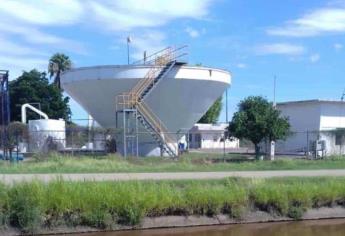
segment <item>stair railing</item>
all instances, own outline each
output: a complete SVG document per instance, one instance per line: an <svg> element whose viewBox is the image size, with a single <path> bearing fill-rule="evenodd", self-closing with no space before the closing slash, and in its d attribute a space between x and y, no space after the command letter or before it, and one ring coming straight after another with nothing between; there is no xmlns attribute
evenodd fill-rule
<svg viewBox="0 0 345 236"><path fill-rule="evenodd" d="M137 108L142 115L149 123L155 131L160 137L170 150L172 144L175 150L174 156L177 152L177 148L175 144L173 144L177 141L173 139L169 133L168 129L166 127L156 114L150 109L144 101L140 100L142 93L150 86L154 83L154 81L165 66L166 67L169 63L177 60L179 58L183 57L188 54L185 51L187 47L186 45L176 48L168 47L149 56L142 60L132 63L135 64L148 64L153 65L142 79L128 92L117 95L116 100L116 110L131 109Z"/></svg>
<svg viewBox="0 0 345 236"><path fill-rule="evenodd" d="M139 112L149 123L155 131L166 144L167 145L173 145L175 154L177 153L176 145L175 147L174 143L177 141L173 139L167 128L164 124L159 118L144 101L141 101L137 106L137 108Z"/></svg>

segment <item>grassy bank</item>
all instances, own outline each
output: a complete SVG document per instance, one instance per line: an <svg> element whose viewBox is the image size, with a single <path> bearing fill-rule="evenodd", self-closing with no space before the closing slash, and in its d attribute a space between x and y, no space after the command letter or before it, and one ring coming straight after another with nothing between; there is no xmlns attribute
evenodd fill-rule
<svg viewBox="0 0 345 236"><path fill-rule="evenodd" d="M297 219L301 216L306 209L315 207L341 205L345 206L345 178L292 178L260 180L240 179L231 178L217 181L171 181L149 182L66 182L57 180L46 185L40 182L22 183L11 186L0 185L0 227L12 226L20 229L25 232L35 232L41 227L49 227L62 225L73 226L80 225L111 229L121 225L138 225L144 216L189 215L194 214L212 216L219 213L226 214L233 218L241 218L244 212L251 210L258 209L274 214L291 217Z"/></svg>
<svg viewBox="0 0 345 236"><path fill-rule="evenodd" d="M292 160L285 157L275 161L238 161L239 160L245 160L246 156L243 156L234 154L225 156L227 161L224 162L221 154L187 154L183 156L178 160L164 159L156 157L135 159L137 158L132 158L126 160L118 156L110 156L98 158L94 158L83 156L76 157L62 156L57 154L46 157L14 164L6 161L0 161L0 173L104 173L127 172L167 172L190 171L233 171L256 170L299 170L322 169L345 169L345 157L335 157L322 160ZM235 159L236 161L230 161Z"/></svg>

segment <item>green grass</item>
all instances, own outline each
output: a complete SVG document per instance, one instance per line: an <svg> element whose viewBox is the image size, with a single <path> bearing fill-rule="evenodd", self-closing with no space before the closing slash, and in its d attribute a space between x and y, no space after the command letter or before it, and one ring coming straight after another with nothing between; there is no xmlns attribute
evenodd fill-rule
<svg viewBox="0 0 345 236"><path fill-rule="evenodd" d="M236 159L237 161L227 162L223 162L222 154L188 154L184 155L178 160L165 159L157 157L138 158L131 158L126 160L121 157L115 155L95 158L83 156L76 157L68 156L63 156L56 154L52 154L45 158L35 158L29 161L17 163L11 163L4 161L0 161L0 173L108 173L131 172L167 172L190 171L234 171L257 170L300 170L323 169L345 169L345 157L336 157L320 160L293 160L285 157L275 161L238 161L240 159L245 160L244 156L234 154L226 156L226 160Z"/></svg>
<svg viewBox="0 0 345 236"><path fill-rule="evenodd" d="M230 178L221 180L185 181L101 182L67 182L59 180L45 184L40 182L20 183L10 186L0 185L0 227L15 226L24 232L33 233L43 227L50 227L62 225L73 226L81 225L95 227L103 229L113 229L121 225L139 225L144 216L189 215L200 215L213 216L220 213L226 214L233 218L241 218L244 212L258 209L276 215L289 216L298 220L307 209L315 207L345 205L345 178L297 178L253 179Z"/></svg>

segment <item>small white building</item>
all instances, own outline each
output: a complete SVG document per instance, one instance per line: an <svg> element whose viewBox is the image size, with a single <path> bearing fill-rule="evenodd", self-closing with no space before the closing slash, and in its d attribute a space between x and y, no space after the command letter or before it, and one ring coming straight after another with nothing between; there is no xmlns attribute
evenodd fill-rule
<svg viewBox="0 0 345 236"><path fill-rule="evenodd" d="M227 130L228 124L224 123L218 124L201 124L197 123L193 127L189 132L188 136L188 140L189 148L196 149L206 149L235 148L239 148L239 140L235 138L224 138L225 133Z"/></svg>
<svg viewBox="0 0 345 236"><path fill-rule="evenodd" d="M313 100L305 100L303 101L295 101L278 103L277 107L281 112L282 116L288 116L290 122L292 134L284 141L277 142L276 147L276 153L315 153L318 155L334 155L345 154L345 101Z"/></svg>

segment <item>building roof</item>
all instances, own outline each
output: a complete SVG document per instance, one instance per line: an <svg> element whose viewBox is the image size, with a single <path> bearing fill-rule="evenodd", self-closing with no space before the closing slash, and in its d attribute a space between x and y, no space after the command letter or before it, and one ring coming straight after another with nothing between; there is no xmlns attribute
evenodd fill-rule
<svg viewBox="0 0 345 236"><path fill-rule="evenodd" d="M338 100L334 100L318 99L314 99L310 100L301 100L295 101L279 102L277 104L278 106L285 105L293 104L297 104L314 103L327 103L340 104L344 104L345 106L345 101Z"/></svg>
<svg viewBox="0 0 345 236"><path fill-rule="evenodd" d="M227 123L213 124L206 124L198 123L194 125L192 129L194 131L224 131L228 126L228 124Z"/></svg>

